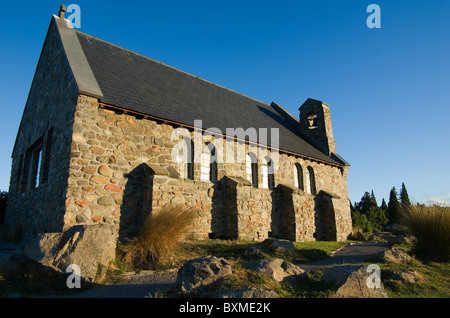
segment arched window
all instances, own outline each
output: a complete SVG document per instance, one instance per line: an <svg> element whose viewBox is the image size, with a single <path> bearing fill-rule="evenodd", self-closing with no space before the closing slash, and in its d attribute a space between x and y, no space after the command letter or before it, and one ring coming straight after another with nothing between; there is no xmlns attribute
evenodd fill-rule
<svg viewBox="0 0 450 318"><path fill-rule="evenodd" d="M299 190L304 190L303 177L303 170L300 164L298 163L295 164L294 175L294 181L295 187L301 189Z"/></svg>
<svg viewBox="0 0 450 318"><path fill-rule="evenodd" d="M274 167L272 159L269 157L265 157L265 161L264 159L261 168L262 168L263 182L263 188L268 189L274 189L275 182L274 177Z"/></svg>
<svg viewBox="0 0 450 318"><path fill-rule="evenodd" d="M178 155L177 159L178 169L180 174L180 178L189 179L193 179L193 153L194 149L192 141L188 137L184 137L181 142L178 151Z"/></svg>
<svg viewBox="0 0 450 318"><path fill-rule="evenodd" d="M217 160L216 149L212 143L207 143L203 148L201 160L201 181L209 181L213 182L217 181Z"/></svg>
<svg viewBox="0 0 450 318"><path fill-rule="evenodd" d="M308 183L307 188L307 193L314 195L316 194L316 190L315 177L314 171L312 167L310 166L309 165L307 169L308 171L308 177L306 178Z"/></svg>
<svg viewBox="0 0 450 318"><path fill-rule="evenodd" d="M257 159L256 155L250 152L246 156L246 170L247 180L251 181L254 187L258 188L258 168Z"/></svg>

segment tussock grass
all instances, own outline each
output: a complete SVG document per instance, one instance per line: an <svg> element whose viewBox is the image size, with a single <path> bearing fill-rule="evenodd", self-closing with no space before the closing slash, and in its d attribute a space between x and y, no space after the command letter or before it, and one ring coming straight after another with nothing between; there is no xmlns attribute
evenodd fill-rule
<svg viewBox="0 0 450 318"><path fill-rule="evenodd" d="M133 238L127 241L121 248L123 255L122 261L127 267L135 269L153 269L162 263L171 259L174 255L177 245L189 236L191 227L194 221L195 211L190 210L183 207L184 206L167 206L160 210L153 212L147 217L137 235Z"/></svg>
<svg viewBox="0 0 450 318"><path fill-rule="evenodd" d="M418 205L402 212L401 222L404 227L417 239L412 250L416 257L424 261L445 262L450 262L450 207L433 206L427 207L422 205Z"/></svg>

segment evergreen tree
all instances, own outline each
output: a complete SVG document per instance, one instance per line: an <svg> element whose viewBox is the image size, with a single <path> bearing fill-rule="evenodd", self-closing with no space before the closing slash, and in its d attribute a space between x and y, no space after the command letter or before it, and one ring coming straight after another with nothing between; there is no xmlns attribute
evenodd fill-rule
<svg viewBox="0 0 450 318"><path fill-rule="evenodd" d="M377 206L376 201L372 195L367 192L365 192L365 193L358 204L356 204L355 209L361 213L361 214L365 214L372 208ZM373 190L372 193L373 195Z"/></svg>
<svg viewBox="0 0 450 318"><path fill-rule="evenodd" d="M388 207L383 197L382 203L380 207L381 209L385 211L385 212L387 216Z"/></svg>
<svg viewBox="0 0 450 318"><path fill-rule="evenodd" d="M377 203L373 190L371 192L371 197L372 201L376 204L374 205L377 205Z"/></svg>
<svg viewBox="0 0 450 318"><path fill-rule="evenodd" d="M377 206L375 206L370 209L366 214L368 222L370 223L373 231L376 232L381 232L388 221L386 214L384 210Z"/></svg>
<svg viewBox="0 0 450 318"><path fill-rule="evenodd" d="M390 194L388 206L388 214L387 216L390 224L397 224L399 220L400 210L401 210L401 206L398 199L398 195L396 191L395 187L393 187L390 192Z"/></svg>
<svg viewBox="0 0 450 318"><path fill-rule="evenodd" d="M402 211L405 211L410 209L411 207L411 203L409 199L408 193L404 184L405 183L402 183L402 187L400 193L400 202Z"/></svg>
<svg viewBox="0 0 450 318"><path fill-rule="evenodd" d="M365 192L359 203L355 203L352 212L352 224L357 227L358 227L364 232L380 232L387 223L386 211L379 207L378 208L376 200L373 189L371 193Z"/></svg>

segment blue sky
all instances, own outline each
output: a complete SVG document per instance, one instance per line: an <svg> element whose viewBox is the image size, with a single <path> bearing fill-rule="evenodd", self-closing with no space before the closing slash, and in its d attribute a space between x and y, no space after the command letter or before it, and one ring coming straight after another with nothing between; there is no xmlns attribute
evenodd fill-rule
<svg viewBox="0 0 450 318"><path fill-rule="evenodd" d="M365 192L373 190L379 202L383 197L388 200L390 190L394 185L398 191L404 181L412 201L439 200L450 202L450 124L450 0L418 1L382 0L250 1L93 1L75 0L64 4L78 4L81 9L81 31L126 48L239 92L268 103L275 101L298 117L298 108L308 97L321 100L331 105L334 134L338 153L352 165L348 177L349 196L352 202L359 201ZM0 54L0 105L2 112L0 120L0 190L8 190L12 151L17 131L51 16L58 13L60 1L23 1L3 3L0 15L0 36L2 43ZM378 4L381 10L381 29L369 29L365 22L370 14L366 11L368 4Z"/></svg>

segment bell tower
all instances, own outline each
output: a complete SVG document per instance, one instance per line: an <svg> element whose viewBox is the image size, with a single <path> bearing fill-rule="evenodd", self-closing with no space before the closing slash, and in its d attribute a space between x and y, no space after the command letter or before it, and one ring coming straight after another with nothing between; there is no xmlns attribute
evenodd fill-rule
<svg viewBox="0 0 450 318"><path fill-rule="evenodd" d="M331 119L330 106L323 102L309 98L299 109L300 111L300 130L316 148L329 156L336 153L336 148L333 133Z"/></svg>

